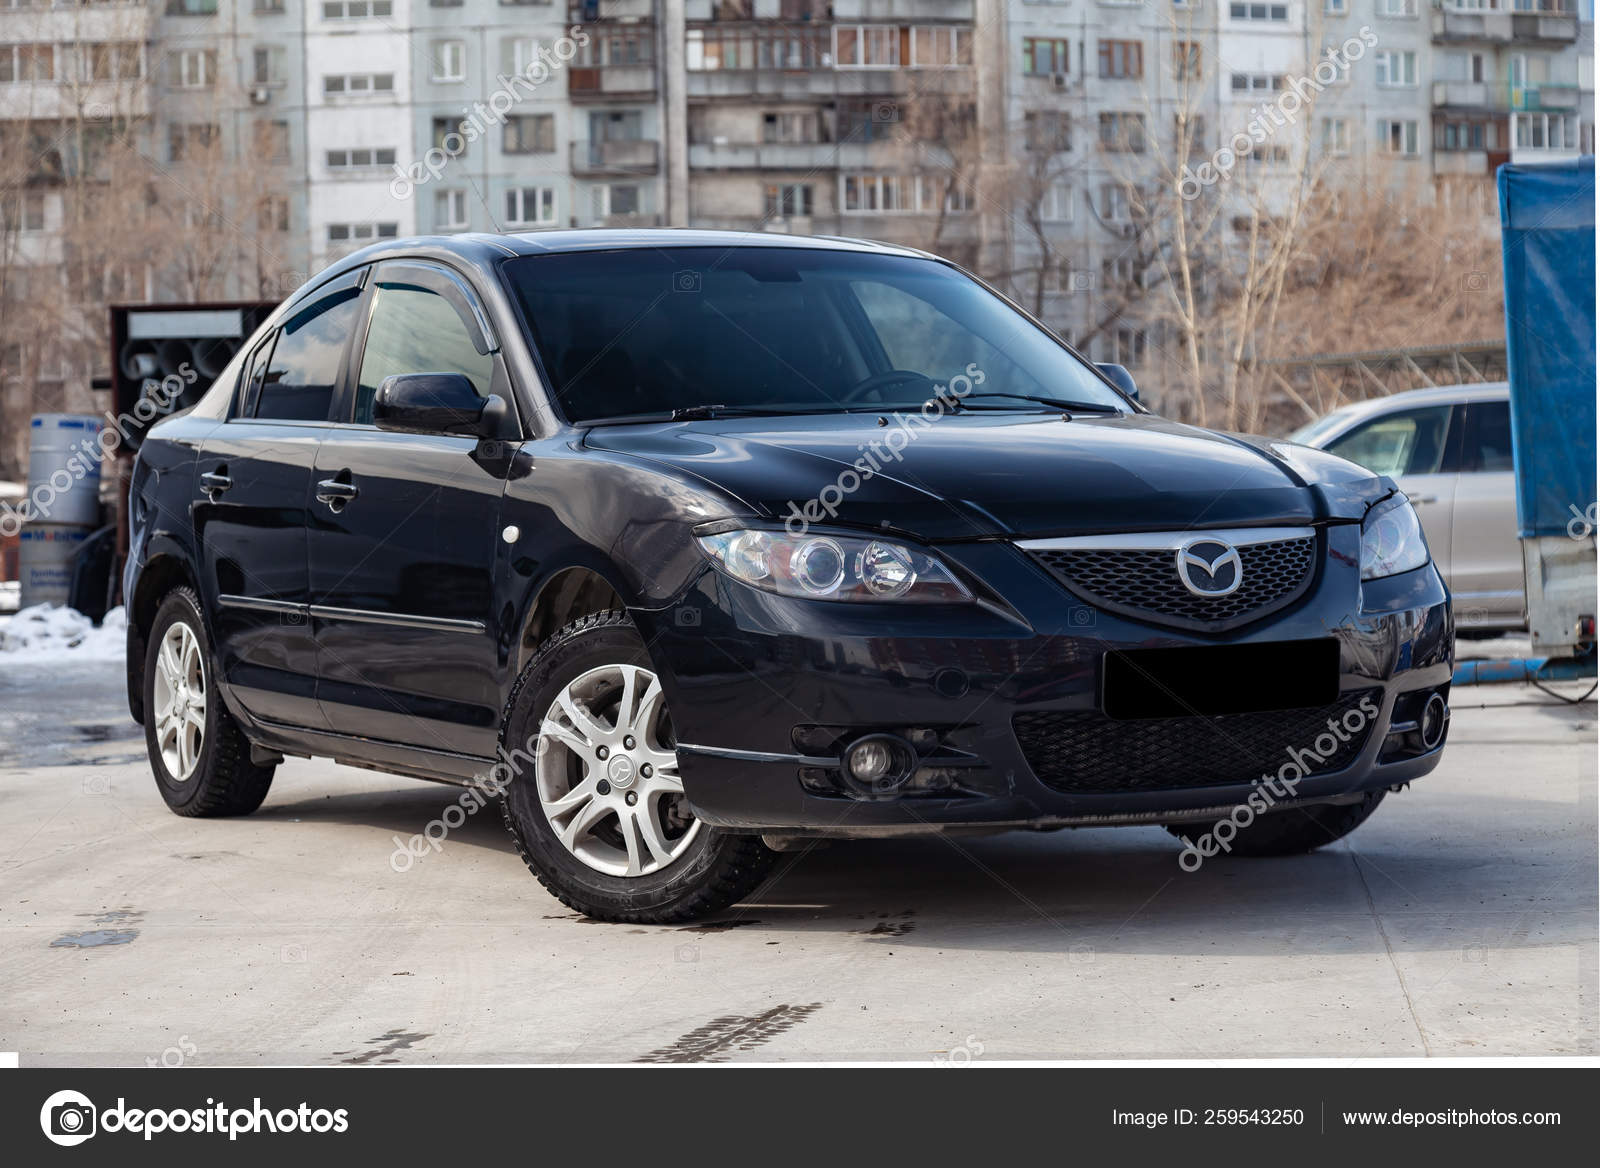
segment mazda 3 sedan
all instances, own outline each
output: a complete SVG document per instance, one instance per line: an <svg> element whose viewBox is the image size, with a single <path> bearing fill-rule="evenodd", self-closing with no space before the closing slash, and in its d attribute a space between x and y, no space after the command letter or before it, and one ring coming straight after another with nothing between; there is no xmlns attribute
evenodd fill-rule
<svg viewBox="0 0 1600 1168"><path fill-rule="evenodd" d="M545 887L571 907L604 920L674 922L719 909L758 888L777 853L815 840L1125 824L1162 825L1185 840L1179 859L1300 853L1348 834L1392 791L1435 768L1446 736L1453 644L1450 601L1411 506L1393 480L1316 449L1181 426L1144 410L1125 369L1091 365L1009 301L938 257L868 242L685 231L599 231L387 241L339 261L280 306L195 407L154 427L140 451L130 490L128 684L161 796L183 816L245 814L259 806L284 755L310 756L466 786L454 824L496 795L517 848Z"/></svg>

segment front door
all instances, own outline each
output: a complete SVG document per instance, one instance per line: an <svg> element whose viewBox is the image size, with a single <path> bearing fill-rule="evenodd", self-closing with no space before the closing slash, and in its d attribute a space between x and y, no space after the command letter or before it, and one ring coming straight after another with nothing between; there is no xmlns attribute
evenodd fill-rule
<svg viewBox="0 0 1600 1168"><path fill-rule="evenodd" d="M501 710L493 596L508 444L461 436L397 433L373 425L373 399L384 378L403 373L444 372L465 374L482 393L512 398L469 289L455 276L433 265L404 260L379 266L374 275L363 348L356 359L347 408L318 451L312 486L314 519L309 541L311 609L318 649L318 699L335 731L438 751L485 757L493 754Z"/></svg>
<svg viewBox="0 0 1600 1168"><path fill-rule="evenodd" d="M358 318L363 273L354 273L333 283L261 341L245 366L245 386L236 415L206 438L198 455L194 514L206 578L203 582L213 601L213 639L218 668L234 696L252 716L272 722L313 727L324 725L315 696L316 651L308 616L309 592L307 542L312 473L319 443L327 435L327 422L348 342Z"/></svg>
<svg viewBox="0 0 1600 1168"><path fill-rule="evenodd" d="M1452 584L1455 606L1464 624L1488 623L1497 624L1520 623L1525 611L1522 551L1518 535L1509 400L1472 402L1466 405L1461 465L1452 517Z"/></svg>

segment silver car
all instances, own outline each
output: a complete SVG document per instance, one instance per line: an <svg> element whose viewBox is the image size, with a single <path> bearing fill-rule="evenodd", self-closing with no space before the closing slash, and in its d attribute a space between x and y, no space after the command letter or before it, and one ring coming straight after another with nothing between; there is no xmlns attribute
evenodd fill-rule
<svg viewBox="0 0 1600 1168"><path fill-rule="evenodd" d="M1522 551L1518 540L1508 384L1501 382L1437 387L1401 393L1344 407L1292 434L1290 440L1329 451L1392 478L1406 491L1422 522L1431 552L1451 591L1458 627L1493 629L1526 627Z"/></svg>

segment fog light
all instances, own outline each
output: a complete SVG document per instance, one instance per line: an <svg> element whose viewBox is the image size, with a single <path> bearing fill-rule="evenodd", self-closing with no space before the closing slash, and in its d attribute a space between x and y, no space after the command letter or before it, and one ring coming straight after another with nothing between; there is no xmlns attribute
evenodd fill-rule
<svg viewBox="0 0 1600 1168"><path fill-rule="evenodd" d="M882 795L892 793L908 780L915 769L916 755L908 743L894 735L880 734L863 737L846 748L843 759L843 772L850 786L861 794Z"/></svg>
<svg viewBox="0 0 1600 1168"><path fill-rule="evenodd" d="M1438 746L1443 737L1447 719L1447 708L1443 697L1435 692L1428 699L1423 709L1419 722L1420 737L1425 748L1431 750Z"/></svg>

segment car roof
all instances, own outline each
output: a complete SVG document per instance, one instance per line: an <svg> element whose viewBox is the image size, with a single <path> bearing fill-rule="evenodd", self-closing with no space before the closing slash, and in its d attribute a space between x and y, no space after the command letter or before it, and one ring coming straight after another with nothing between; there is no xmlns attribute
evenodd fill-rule
<svg viewBox="0 0 1600 1168"><path fill-rule="evenodd" d="M1400 392L1349 404L1331 412L1325 418L1338 417L1344 424L1319 436L1318 442L1333 438L1354 424L1395 411L1429 406L1482 401L1508 400L1510 387L1506 381L1436 386Z"/></svg>

